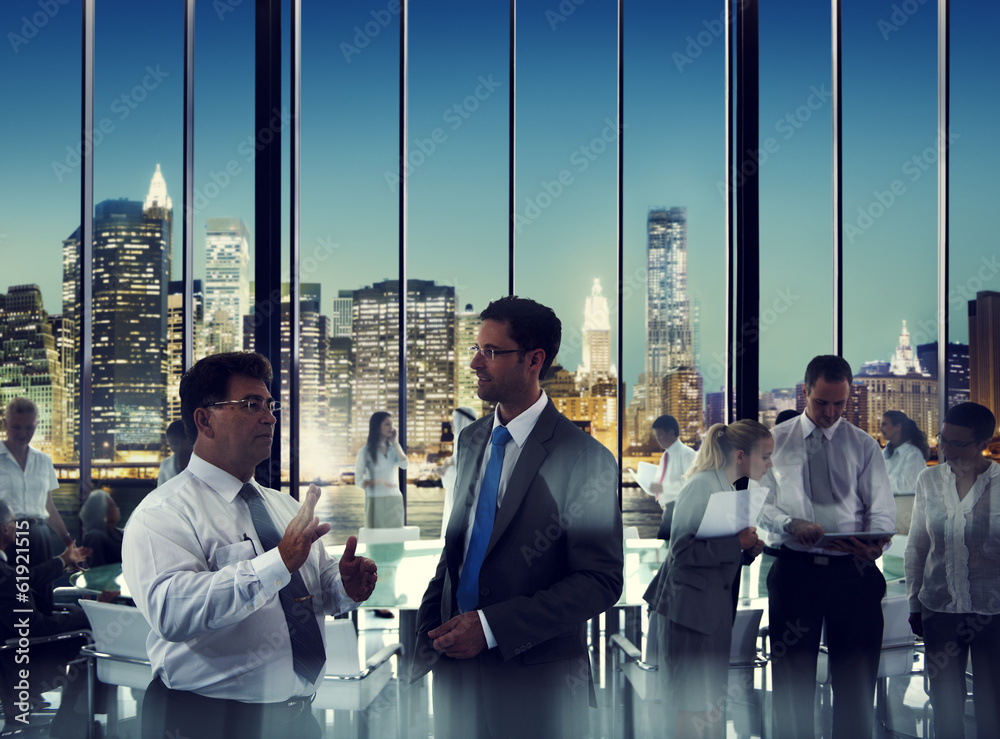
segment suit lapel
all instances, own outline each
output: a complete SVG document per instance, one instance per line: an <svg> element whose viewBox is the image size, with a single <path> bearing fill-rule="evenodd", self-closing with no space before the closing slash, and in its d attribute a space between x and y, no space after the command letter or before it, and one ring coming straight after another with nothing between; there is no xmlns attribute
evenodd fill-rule
<svg viewBox="0 0 1000 739"><path fill-rule="evenodd" d="M455 497L451 516L447 524L446 541L450 543L447 555L450 568L457 581L457 572L462 559L464 544L464 533L470 520L474 489L493 425L493 414L470 425L460 437L464 442L459 450L458 467L454 493Z"/></svg>
<svg viewBox="0 0 1000 739"><path fill-rule="evenodd" d="M551 439L559 414L550 398L520 452L517 462L504 491L502 502L497 512L491 539L484 557L488 557L495 544L511 522L516 512L521 505L531 483L548 454L545 444Z"/></svg>

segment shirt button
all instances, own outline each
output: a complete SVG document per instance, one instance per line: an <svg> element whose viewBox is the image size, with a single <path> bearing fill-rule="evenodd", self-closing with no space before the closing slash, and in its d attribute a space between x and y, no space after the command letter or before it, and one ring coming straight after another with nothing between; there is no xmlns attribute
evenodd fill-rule
<svg viewBox="0 0 1000 739"><path fill-rule="evenodd" d="M254 610L253 609L253 605L252 604L248 604L247 606L247 610L250 611Z"/></svg>
<svg viewBox="0 0 1000 739"><path fill-rule="evenodd" d="M280 586L279 587L282 585L282 581L281 579L277 579L275 582L276 586Z"/></svg>
<svg viewBox="0 0 1000 739"><path fill-rule="evenodd" d="M480 595L484 597L489 596L490 592L490 588L485 587L481 589L480 594Z"/></svg>

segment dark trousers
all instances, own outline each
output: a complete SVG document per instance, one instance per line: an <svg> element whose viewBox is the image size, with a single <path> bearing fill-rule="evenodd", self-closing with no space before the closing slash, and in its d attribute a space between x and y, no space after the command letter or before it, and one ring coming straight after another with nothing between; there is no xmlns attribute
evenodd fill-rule
<svg viewBox="0 0 1000 739"><path fill-rule="evenodd" d="M924 611L922 619L923 623L927 674L929 678L934 715L935 736L939 739L963 738L966 691L966 667L971 650L973 670L973 696L978 738L983 739L1000 737L1000 617L976 614L955 614Z"/></svg>
<svg viewBox="0 0 1000 739"><path fill-rule="evenodd" d="M773 722L776 739L809 739L814 737L814 704L818 653L822 628L825 622L829 665L833 694L833 739L860 739L871 736L875 686L883 633L882 597L885 593L885 579L874 564L850 556L817 558L783 549L767 575L773 684Z"/></svg>
<svg viewBox="0 0 1000 739"><path fill-rule="evenodd" d="M176 739L181 736L190 739L311 739L318 739L322 732L309 707L299 712L289 711L277 704L253 704L236 701L204 697L195 693L168 689L157 676L150 684L145 693L142 710L142 739Z"/></svg>

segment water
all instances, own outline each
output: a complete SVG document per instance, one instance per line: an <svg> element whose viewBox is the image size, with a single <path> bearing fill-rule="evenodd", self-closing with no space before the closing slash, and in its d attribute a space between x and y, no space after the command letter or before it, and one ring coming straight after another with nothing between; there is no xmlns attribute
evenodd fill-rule
<svg viewBox="0 0 1000 739"><path fill-rule="evenodd" d="M331 532L323 539L326 544L342 544L351 535L355 535L363 523L364 509L364 496L360 489L352 486L331 485L324 487L316 512L321 522L331 523ZM420 539L435 539L441 537L441 522L444 500L444 489L439 487L418 487L410 484L407 489L406 524L420 527ZM655 538L662 513L654 500L636 487L623 487L623 524L638 527L640 538ZM128 483L100 488L112 495L122 514L120 526L124 526L135 507L155 487L152 482L133 481ZM78 516L79 506L77 482L63 482L53 494L53 499L69 531L79 539L81 535Z"/></svg>

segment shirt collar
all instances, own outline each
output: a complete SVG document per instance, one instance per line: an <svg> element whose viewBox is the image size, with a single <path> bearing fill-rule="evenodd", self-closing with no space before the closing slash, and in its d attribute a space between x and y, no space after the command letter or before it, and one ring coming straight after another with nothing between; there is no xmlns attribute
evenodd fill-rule
<svg viewBox="0 0 1000 739"><path fill-rule="evenodd" d="M679 438L680 437L676 438L674 442L666 448L663 450L669 454L670 450L674 449L678 444L682 444Z"/></svg>
<svg viewBox="0 0 1000 739"><path fill-rule="evenodd" d="M800 428L802 431L802 438L804 439L809 437L817 426L809 418L804 411L800 416ZM834 434L843 420L842 416L830 428L820 429L825 437L830 441L832 441Z"/></svg>
<svg viewBox="0 0 1000 739"><path fill-rule="evenodd" d="M193 475L205 483L223 498L227 502L232 502L242 488L244 483L229 473L197 456L193 451L187 469ZM252 477L249 482L260 492L260 487Z"/></svg>
<svg viewBox="0 0 1000 739"><path fill-rule="evenodd" d="M506 427L515 443L520 447L522 447L548 402L547 394L542 390L539 398L535 403L508 423ZM494 413L493 430L502 425L498 413Z"/></svg>

